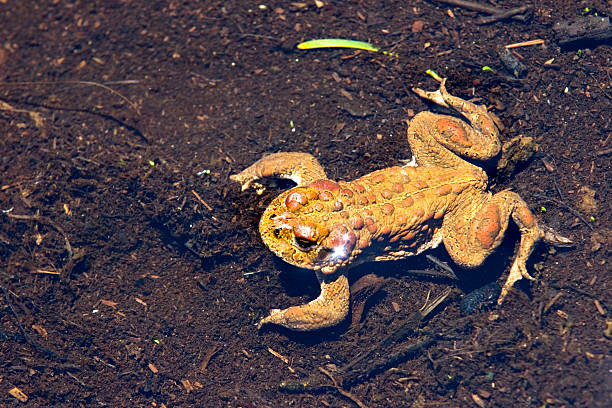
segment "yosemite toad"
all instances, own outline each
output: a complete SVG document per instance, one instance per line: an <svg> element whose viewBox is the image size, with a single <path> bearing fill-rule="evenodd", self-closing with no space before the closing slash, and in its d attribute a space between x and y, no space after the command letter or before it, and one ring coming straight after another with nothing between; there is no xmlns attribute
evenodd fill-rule
<svg viewBox="0 0 612 408"><path fill-rule="evenodd" d="M400 259L418 254L443 242L449 254L458 265L469 268L479 267L501 242L511 217L521 231L520 246L498 300L500 304L514 283L522 278L533 279L527 272L525 264L537 242L543 237L554 243L562 243L565 239L540 226L524 201L515 193L507 190L494 194L487 191L488 177L482 169L464 160L459 156L484 161L496 156L501 148L497 128L485 108L451 95L446 91L443 79L437 92L413 89L419 96L457 112L467 120L423 111L409 121L408 140L413 156L412 163L379 170L350 182L329 180L320 164L312 155L304 153L276 153L264 157L231 179L240 183L243 191L253 185L255 180L267 177L279 177L293 179L298 185L275 198L265 211L258 227L265 244L284 261L299 267L315 270L321 286L321 293L316 299L304 305L272 310L258 325L276 324L295 330L307 331L336 325L346 317L349 309L349 285L345 273L350 267L363 262Z"/></svg>

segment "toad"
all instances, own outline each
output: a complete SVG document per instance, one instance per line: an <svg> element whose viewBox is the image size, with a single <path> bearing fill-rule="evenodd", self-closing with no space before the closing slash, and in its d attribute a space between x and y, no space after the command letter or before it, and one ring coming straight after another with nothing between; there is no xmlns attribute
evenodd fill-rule
<svg viewBox="0 0 612 408"><path fill-rule="evenodd" d="M309 331L337 325L348 315L350 298L347 269L364 262L402 259L436 247L442 242L455 263L466 268L477 268L501 243L510 219L518 225L521 235L519 247L498 299L500 305L514 284L522 278L533 280L526 268L526 261L541 238L552 244L568 244L569 240L538 224L536 218L518 194L508 190L493 194L487 190L488 178L483 169L463 159L483 161L496 157L500 150L498 130L491 116L484 107L451 95L445 89L445 80L441 80L439 90L430 93L418 88L412 90L421 97L456 112L462 118L421 111L408 122L407 138L414 158L403 165L378 170L352 181L329 181L323 168L313 156L306 153L284 152L267 155L230 179L241 184L243 190L260 185L255 180L270 177L291 179L298 185L276 197L263 213L259 225L262 240L272 252L288 263L315 271L321 287L320 295L309 303L284 309L273 309L258 325L274 324L298 331Z"/></svg>

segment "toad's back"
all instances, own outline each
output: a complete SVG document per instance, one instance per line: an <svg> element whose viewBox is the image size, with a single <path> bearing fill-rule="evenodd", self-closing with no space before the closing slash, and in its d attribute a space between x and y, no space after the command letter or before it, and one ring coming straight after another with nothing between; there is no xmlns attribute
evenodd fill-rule
<svg viewBox="0 0 612 408"><path fill-rule="evenodd" d="M319 270L330 275L340 267L368 261L397 259L416 254L438 245L443 237L440 231L444 216L474 202L482 201L487 182L486 174L479 168L465 162L464 168L429 166L395 166L376 171L350 182L322 179L292 189L282 194L270 204L260 221L260 232L265 243L284 260L297 266Z"/></svg>

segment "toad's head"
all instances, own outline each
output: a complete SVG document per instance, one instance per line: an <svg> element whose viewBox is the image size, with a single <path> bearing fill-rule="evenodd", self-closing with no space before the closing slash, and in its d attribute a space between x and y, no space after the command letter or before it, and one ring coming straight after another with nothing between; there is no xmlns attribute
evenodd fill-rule
<svg viewBox="0 0 612 408"><path fill-rule="evenodd" d="M333 200L321 200L321 193L315 181L312 185L296 187L283 193L273 200L263 214L259 224L260 233L264 242L275 254L288 263L299 267L318 270L325 274L332 274L340 267L348 265L352 260L357 239L355 233L347 228L338 212L333 210Z"/></svg>

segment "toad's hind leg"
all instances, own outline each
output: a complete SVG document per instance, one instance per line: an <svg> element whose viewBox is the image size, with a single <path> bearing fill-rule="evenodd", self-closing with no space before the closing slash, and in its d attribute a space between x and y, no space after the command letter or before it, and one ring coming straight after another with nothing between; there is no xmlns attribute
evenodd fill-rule
<svg viewBox="0 0 612 408"><path fill-rule="evenodd" d="M518 252L515 257L508 276L498 299L498 305L502 302L515 282L523 278L533 280L526 270L526 262L539 240L545 236L544 232L538 225L534 216L518 194L508 191L503 191L492 196L488 194L483 194L484 199L475 207L471 207L445 217L443 225L445 247L455 262L460 265L472 268L480 266L488 255L490 255L501 242L507 228L510 216L520 229L521 237Z"/></svg>
<svg viewBox="0 0 612 408"><path fill-rule="evenodd" d="M458 159L439 148L440 144L455 154L472 159L481 160L487 160L496 156L500 150L499 132L492 117L483 106L479 106L455 96L449 94L445 87L446 80L442 80L439 90L431 93L414 87L413 91L423 98L453 110L465 118L467 122L451 116L434 114L430 112L422 112L415 116L410 123L408 133L410 145L419 165L433 164L446 167L456 165Z"/></svg>

